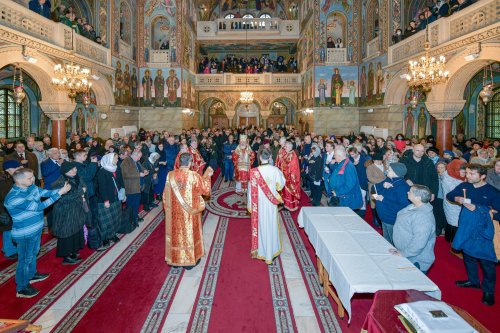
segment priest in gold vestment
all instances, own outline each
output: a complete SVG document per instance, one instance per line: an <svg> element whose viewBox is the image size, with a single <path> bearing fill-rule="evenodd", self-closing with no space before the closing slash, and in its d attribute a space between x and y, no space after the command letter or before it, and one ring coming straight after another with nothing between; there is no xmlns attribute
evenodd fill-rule
<svg viewBox="0 0 500 333"><path fill-rule="evenodd" d="M203 241L202 224L201 214L205 208L205 204L202 196L206 196L210 194L211 184L211 177L214 171L209 166L202 177L196 172L190 170L192 159L192 155L188 153L183 153L180 157L180 168L172 171L168 174L163 197L163 203L165 211L166 235L166 246L165 259L168 265L175 267L183 267L190 269L197 265L205 252Z"/></svg>

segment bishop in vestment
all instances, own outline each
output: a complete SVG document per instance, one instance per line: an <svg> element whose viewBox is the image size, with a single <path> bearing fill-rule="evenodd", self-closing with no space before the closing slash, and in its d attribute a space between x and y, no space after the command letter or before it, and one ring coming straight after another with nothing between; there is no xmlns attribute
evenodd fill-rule
<svg viewBox="0 0 500 333"><path fill-rule="evenodd" d="M240 135L240 142L237 148L233 151L232 156L235 171L234 176L236 183L236 193L246 192L248 185L249 178L250 172L251 167L255 159L255 153L248 144L246 135Z"/></svg>
<svg viewBox="0 0 500 333"><path fill-rule="evenodd" d="M190 170L192 160L192 156L188 153L183 153L180 157L180 168L172 171L168 174L163 196L163 203L165 212L166 238L165 259L168 265L190 269L196 265L205 253L203 241L201 212L205 209L205 203L202 197L210 194L211 182L211 177L214 171L209 167L202 177L196 172Z"/></svg>
<svg viewBox="0 0 500 333"><path fill-rule="evenodd" d="M283 173L285 177L286 181L286 185L283 190L282 194L284 203L284 208L290 211L294 211L298 209L299 205L300 195L301 190L300 185L300 170L298 157L293 149L293 146L291 142L286 142L285 147L285 153L280 160L279 167Z"/></svg>
<svg viewBox="0 0 500 333"><path fill-rule="evenodd" d="M192 157L192 165L191 170L198 172L201 175L203 175L203 171L205 167L206 163L200 153L198 149L198 141L196 140L192 140L190 144L189 151Z"/></svg>
<svg viewBox="0 0 500 333"><path fill-rule="evenodd" d="M281 240L279 232L278 204L282 202L282 198L278 192L285 186L285 178L280 169L269 164L271 152L265 148L260 155L261 166L251 169L250 174L250 185L248 189L247 209L251 212L251 228L252 232L251 239L251 257L263 260L268 264L272 263L275 257L279 255L282 251Z"/></svg>

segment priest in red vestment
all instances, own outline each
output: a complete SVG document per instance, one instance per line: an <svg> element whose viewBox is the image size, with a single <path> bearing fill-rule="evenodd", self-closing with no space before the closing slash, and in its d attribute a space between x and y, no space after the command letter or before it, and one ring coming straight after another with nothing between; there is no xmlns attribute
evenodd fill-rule
<svg viewBox="0 0 500 333"><path fill-rule="evenodd" d="M286 148L285 150L286 139L285 137L281 137L279 141L279 144L281 148L279 149L276 160L274 164L277 167L281 169L281 164L285 155L286 155Z"/></svg>
<svg viewBox="0 0 500 333"><path fill-rule="evenodd" d="M285 147L285 153L282 158L280 158L279 166L278 166L285 176L286 184L283 189L282 196L284 204L284 208L290 211L294 211L299 208L300 194L301 189L300 184L301 179L300 176L300 170L298 157L293 149L293 144L290 142L286 142Z"/></svg>
<svg viewBox="0 0 500 333"><path fill-rule="evenodd" d="M176 157L176 159L174 165L174 170L175 170L179 169L180 165L180 158L181 154L189 152L187 144L183 143L180 145L180 149L179 152Z"/></svg>
<svg viewBox="0 0 500 333"><path fill-rule="evenodd" d="M192 156L188 153L184 153L180 155L180 168L172 171L168 173L166 184L163 195L163 202L165 213L165 218L166 232L165 239L166 243L165 254L165 259L168 265L176 267L183 267L190 269L197 265L205 252L203 240L201 212L205 209L205 203L202 197L210 194L211 184L211 177L213 174L213 169L207 168L204 175L200 176L197 172L191 171Z"/></svg>
<svg viewBox="0 0 500 333"><path fill-rule="evenodd" d="M190 143L189 152L192 156L192 165L191 170L198 172L201 175L203 175L203 171L205 167L206 163L200 153L198 149L198 141L193 139Z"/></svg>
<svg viewBox="0 0 500 333"><path fill-rule="evenodd" d="M248 144L246 135L241 135L239 144L237 148L233 151L232 156L234 167L235 173L234 177L236 182L236 192L239 193L246 192L248 186L248 182L250 178L249 173L252 165L255 159L255 153Z"/></svg>

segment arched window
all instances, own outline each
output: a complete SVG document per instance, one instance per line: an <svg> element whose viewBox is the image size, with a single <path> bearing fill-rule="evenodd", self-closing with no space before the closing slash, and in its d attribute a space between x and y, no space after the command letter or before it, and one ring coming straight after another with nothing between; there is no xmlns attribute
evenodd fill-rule
<svg viewBox="0 0 500 333"><path fill-rule="evenodd" d="M0 89L0 137L11 138L17 138L22 137L22 104L19 105L15 103L12 89Z"/></svg>
<svg viewBox="0 0 500 333"><path fill-rule="evenodd" d="M127 2L123 1L120 4L120 38L125 42L130 45L132 44L131 29L132 21L132 17L130 8Z"/></svg>
<svg viewBox="0 0 500 333"><path fill-rule="evenodd" d="M232 19L236 16L233 14L229 14L225 15L224 19Z"/></svg>
<svg viewBox="0 0 500 333"><path fill-rule="evenodd" d="M485 123L485 137L490 138L500 138L500 91L497 91L490 102L488 104L486 108Z"/></svg>
<svg viewBox="0 0 500 333"><path fill-rule="evenodd" d="M246 14L242 17L245 19L251 18L250 19L255 17L251 14Z"/></svg>
<svg viewBox="0 0 500 333"><path fill-rule="evenodd" d="M263 14L262 14L258 17L261 18L271 18L273 17L269 14L265 13Z"/></svg>

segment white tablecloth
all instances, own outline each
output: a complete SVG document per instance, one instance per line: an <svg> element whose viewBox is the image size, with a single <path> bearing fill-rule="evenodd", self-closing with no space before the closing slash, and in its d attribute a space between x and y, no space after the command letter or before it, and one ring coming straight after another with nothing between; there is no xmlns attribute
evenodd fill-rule
<svg viewBox="0 0 500 333"><path fill-rule="evenodd" d="M300 212L298 218L299 226L304 228L318 256L323 264L340 299L351 320L351 307L350 300L355 293L374 293L379 290L399 290L416 289L438 299L441 299L441 292L437 285L418 269L407 259L401 256L391 254L389 250L395 248L360 217L350 209L345 207L303 207Z"/></svg>

